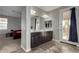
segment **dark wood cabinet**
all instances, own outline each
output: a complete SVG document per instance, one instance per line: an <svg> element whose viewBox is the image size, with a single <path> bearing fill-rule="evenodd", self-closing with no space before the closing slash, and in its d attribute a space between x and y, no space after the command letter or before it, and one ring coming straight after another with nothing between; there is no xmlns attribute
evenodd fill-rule
<svg viewBox="0 0 79 59"><path fill-rule="evenodd" d="M53 36L53 31L48 31L44 32L35 32L31 33L31 48L33 48L40 45L44 43L52 40Z"/></svg>

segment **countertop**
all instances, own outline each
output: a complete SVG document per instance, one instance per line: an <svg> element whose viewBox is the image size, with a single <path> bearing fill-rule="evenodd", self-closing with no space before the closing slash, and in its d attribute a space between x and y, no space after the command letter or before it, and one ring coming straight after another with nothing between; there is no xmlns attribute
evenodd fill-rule
<svg viewBox="0 0 79 59"><path fill-rule="evenodd" d="M53 31L53 29L42 29L40 30L31 30L31 32L42 32L49 31Z"/></svg>

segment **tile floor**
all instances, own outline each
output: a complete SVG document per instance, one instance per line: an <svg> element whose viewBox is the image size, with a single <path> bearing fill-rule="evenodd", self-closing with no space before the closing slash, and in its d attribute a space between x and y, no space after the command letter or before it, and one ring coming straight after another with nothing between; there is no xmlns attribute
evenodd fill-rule
<svg viewBox="0 0 79 59"><path fill-rule="evenodd" d="M53 41L50 41L46 43L34 48L31 49L33 50L27 53L79 53L79 47L72 45L64 43L61 43ZM26 53L21 49L18 50L13 52L14 53Z"/></svg>
<svg viewBox="0 0 79 59"><path fill-rule="evenodd" d="M20 44L21 40L21 39L12 40L14 39L11 37L7 37L9 38L4 38L0 39L0 53L9 53L17 50L21 48L20 47L21 43Z"/></svg>
<svg viewBox="0 0 79 59"><path fill-rule="evenodd" d="M72 45L64 43L56 42L54 41L50 41L37 47L32 49L33 50L29 52L31 53L79 53L79 47Z"/></svg>
<svg viewBox="0 0 79 59"><path fill-rule="evenodd" d="M62 43L54 41L50 41L48 42L43 44L37 47L33 48L32 49L30 52L27 53L79 53L79 47L72 45L64 43ZM0 53L25 53L25 51L19 46L21 45L20 41L21 43L20 39L14 40L11 38L5 38L7 39L2 40L4 39L0 39Z"/></svg>

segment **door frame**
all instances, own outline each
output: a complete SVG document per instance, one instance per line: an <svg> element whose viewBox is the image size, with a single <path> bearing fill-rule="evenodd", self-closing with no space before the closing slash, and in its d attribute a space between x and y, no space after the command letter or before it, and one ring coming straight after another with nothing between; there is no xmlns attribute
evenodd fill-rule
<svg viewBox="0 0 79 59"><path fill-rule="evenodd" d="M63 33L62 20L63 22L63 13L64 11L68 11L70 9L74 7L69 7L67 8L62 9L58 12L60 13L59 16L59 41L60 41L64 40L62 39Z"/></svg>

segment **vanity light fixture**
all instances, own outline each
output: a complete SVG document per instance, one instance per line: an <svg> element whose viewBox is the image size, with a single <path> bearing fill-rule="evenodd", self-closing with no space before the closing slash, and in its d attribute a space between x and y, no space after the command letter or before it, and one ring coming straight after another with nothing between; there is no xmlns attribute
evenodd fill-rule
<svg viewBox="0 0 79 59"><path fill-rule="evenodd" d="M49 18L49 16L45 14L41 17L45 18Z"/></svg>

